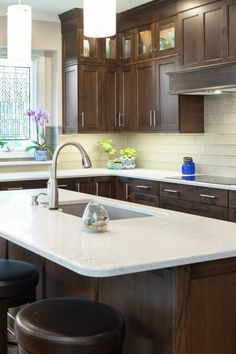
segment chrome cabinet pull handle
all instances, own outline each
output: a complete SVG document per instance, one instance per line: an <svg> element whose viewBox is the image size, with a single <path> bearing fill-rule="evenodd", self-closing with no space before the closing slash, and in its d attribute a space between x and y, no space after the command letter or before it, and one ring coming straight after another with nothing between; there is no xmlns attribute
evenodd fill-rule
<svg viewBox="0 0 236 354"><path fill-rule="evenodd" d="M129 185L127 182L125 185L125 197L127 201L129 198Z"/></svg>
<svg viewBox="0 0 236 354"><path fill-rule="evenodd" d="M62 184L57 186L59 188L65 187L68 187L68 185L66 184Z"/></svg>
<svg viewBox="0 0 236 354"><path fill-rule="evenodd" d="M164 191L168 193L172 193L176 194L180 192L177 190L168 189L164 189Z"/></svg>
<svg viewBox="0 0 236 354"><path fill-rule="evenodd" d="M149 118L150 122L149 120L150 128L152 125L152 110L150 110Z"/></svg>
<svg viewBox="0 0 236 354"><path fill-rule="evenodd" d="M78 181L77 186L77 191L80 192L80 183Z"/></svg>
<svg viewBox="0 0 236 354"><path fill-rule="evenodd" d="M9 191L19 190L23 190L23 187L13 187L11 188L11 187L6 189Z"/></svg>
<svg viewBox="0 0 236 354"><path fill-rule="evenodd" d="M154 121L153 125L156 126L156 110L153 110L153 123Z"/></svg>
<svg viewBox="0 0 236 354"><path fill-rule="evenodd" d="M81 112L81 126L84 127L85 123L85 119L84 112Z"/></svg>
<svg viewBox="0 0 236 354"><path fill-rule="evenodd" d="M136 185L137 188L144 189L151 189L151 187L150 186L140 185Z"/></svg>
<svg viewBox="0 0 236 354"><path fill-rule="evenodd" d="M212 195L200 194L200 197L212 199L216 199L216 196Z"/></svg>
<svg viewBox="0 0 236 354"><path fill-rule="evenodd" d="M95 193L97 197L99 194L99 182L96 182L95 186L96 188L96 190Z"/></svg>

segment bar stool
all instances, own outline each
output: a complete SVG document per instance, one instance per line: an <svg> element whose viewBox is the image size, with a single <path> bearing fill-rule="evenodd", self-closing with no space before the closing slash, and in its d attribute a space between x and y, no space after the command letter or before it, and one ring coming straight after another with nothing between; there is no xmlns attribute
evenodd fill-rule
<svg viewBox="0 0 236 354"><path fill-rule="evenodd" d="M28 305L18 312L15 323L15 329L16 339L19 345L19 354L118 354L122 354L123 345L125 334L125 321L122 315L118 311L104 304L73 298L54 298L40 301Z"/></svg>
<svg viewBox="0 0 236 354"><path fill-rule="evenodd" d="M0 259L0 354L7 354L7 313L9 308L19 306L31 302L35 300L35 289L38 282L38 272L36 268L32 265L28 263L20 261L10 260L6 260Z"/></svg>

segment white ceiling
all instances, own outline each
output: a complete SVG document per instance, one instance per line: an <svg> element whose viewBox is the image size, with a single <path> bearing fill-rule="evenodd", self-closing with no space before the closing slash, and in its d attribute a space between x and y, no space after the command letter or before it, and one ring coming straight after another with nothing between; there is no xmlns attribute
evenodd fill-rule
<svg viewBox="0 0 236 354"><path fill-rule="evenodd" d="M71 9L76 7L81 8L83 7L83 0L22 0L21 3L23 4L30 5L32 8L33 18L36 19L45 20L58 21L57 15ZM117 12L121 12L140 5L152 1L150 0L117 0ZM0 16L6 16L6 10L8 5L17 4L19 0L0 0Z"/></svg>

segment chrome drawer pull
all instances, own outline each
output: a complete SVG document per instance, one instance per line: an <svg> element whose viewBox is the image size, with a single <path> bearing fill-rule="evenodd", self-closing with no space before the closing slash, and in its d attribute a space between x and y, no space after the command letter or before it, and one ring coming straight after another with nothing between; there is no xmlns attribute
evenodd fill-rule
<svg viewBox="0 0 236 354"><path fill-rule="evenodd" d="M129 198L129 185L127 182L125 185L125 199L128 200Z"/></svg>
<svg viewBox="0 0 236 354"><path fill-rule="evenodd" d="M212 199L216 199L216 196L212 195L200 194L200 197Z"/></svg>
<svg viewBox="0 0 236 354"><path fill-rule="evenodd" d="M62 184L57 186L59 187L57 188L68 187L68 185L66 184Z"/></svg>
<svg viewBox="0 0 236 354"><path fill-rule="evenodd" d="M7 188L8 191L21 190L23 190L23 187L14 187L10 188Z"/></svg>
<svg viewBox="0 0 236 354"><path fill-rule="evenodd" d="M95 191L95 195L98 196L99 194L99 182L96 182L95 186L96 190Z"/></svg>
<svg viewBox="0 0 236 354"><path fill-rule="evenodd" d="M80 183L78 181L77 186L77 191L80 192Z"/></svg>
<svg viewBox="0 0 236 354"><path fill-rule="evenodd" d="M136 185L137 188L144 189L151 189L151 187L150 186L140 185Z"/></svg>
<svg viewBox="0 0 236 354"><path fill-rule="evenodd" d="M81 112L81 126L84 127L85 123L85 117L84 112Z"/></svg>
<svg viewBox="0 0 236 354"><path fill-rule="evenodd" d="M177 190L168 189L164 189L164 192L171 193L175 193L175 194L180 192Z"/></svg>

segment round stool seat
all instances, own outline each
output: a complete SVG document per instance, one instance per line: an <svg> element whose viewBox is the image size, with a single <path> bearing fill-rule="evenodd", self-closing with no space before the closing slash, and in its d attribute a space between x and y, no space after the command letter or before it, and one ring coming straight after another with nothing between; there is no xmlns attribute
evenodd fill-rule
<svg viewBox="0 0 236 354"><path fill-rule="evenodd" d="M22 261L10 260L4 260L0 259L0 300L8 298L8 299L22 296L29 292L35 288L38 282L38 272L36 268L31 264Z"/></svg>
<svg viewBox="0 0 236 354"><path fill-rule="evenodd" d="M44 354L48 353L65 354L120 354L125 334L125 323L124 319L120 313L109 306L99 303L83 300L76 298L55 298L40 301L31 304L22 309L18 314L16 318L15 329L17 342L24 352L34 354Z"/></svg>

